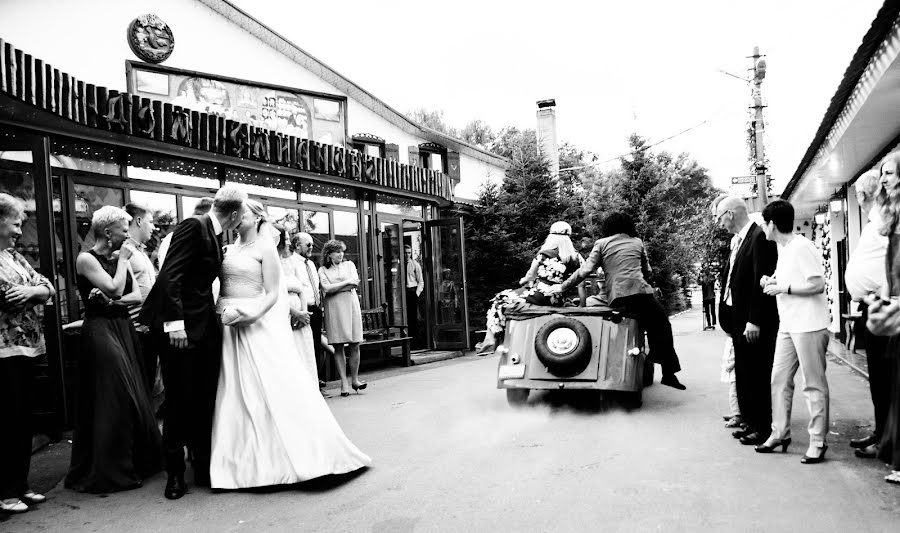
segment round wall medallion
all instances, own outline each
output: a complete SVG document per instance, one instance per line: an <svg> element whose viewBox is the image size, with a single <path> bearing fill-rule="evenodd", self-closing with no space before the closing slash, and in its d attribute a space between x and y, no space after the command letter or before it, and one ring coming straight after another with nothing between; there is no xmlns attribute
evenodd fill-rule
<svg viewBox="0 0 900 533"><path fill-rule="evenodd" d="M174 34L167 24L154 14L147 14L138 17L129 24L127 31L127 38L130 48L137 57L144 61L151 63L160 63L166 60L171 54L174 48Z"/></svg>

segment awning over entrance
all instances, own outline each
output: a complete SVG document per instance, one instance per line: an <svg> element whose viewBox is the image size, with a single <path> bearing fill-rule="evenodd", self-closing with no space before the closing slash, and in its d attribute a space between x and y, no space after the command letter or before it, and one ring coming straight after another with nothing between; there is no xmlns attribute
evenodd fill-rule
<svg viewBox="0 0 900 533"><path fill-rule="evenodd" d="M792 202L797 210L798 218L809 218L846 184L867 170L900 142L900 119L897 114L900 103L900 7L895 2L886 2L877 16L850 64L817 133L794 175L781 196Z"/></svg>

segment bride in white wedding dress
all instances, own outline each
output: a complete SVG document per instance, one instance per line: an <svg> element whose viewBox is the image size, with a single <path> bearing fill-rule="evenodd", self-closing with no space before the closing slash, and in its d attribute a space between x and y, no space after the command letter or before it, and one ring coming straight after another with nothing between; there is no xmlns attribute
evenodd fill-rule
<svg viewBox="0 0 900 533"><path fill-rule="evenodd" d="M227 247L222 266L220 297L217 304L224 323L222 365L218 384L213 427L210 473L212 489L234 489L296 483L326 475L351 472L370 464L371 459L349 441L335 420L317 387L317 378L311 375L303 362L312 346L296 346L290 324L287 294L281 279L281 267L262 205L249 199L240 228L238 243Z"/></svg>

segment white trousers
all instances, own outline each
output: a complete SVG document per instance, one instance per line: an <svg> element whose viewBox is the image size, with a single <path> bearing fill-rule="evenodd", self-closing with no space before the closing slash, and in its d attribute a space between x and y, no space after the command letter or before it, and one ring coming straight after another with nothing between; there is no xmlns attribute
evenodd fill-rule
<svg viewBox="0 0 900 533"><path fill-rule="evenodd" d="M791 437L790 428L791 412L794 389L794 377L799 366L803 379L803 390L810 416L808 427L810 439L809 448L822 447L825 443L829 425L829 392L826 376L826 351L829 339L827 329L817 331L800 333L791 333L779 331L776 343L771 381L772 409L772 439L785 439Z"/></svg>

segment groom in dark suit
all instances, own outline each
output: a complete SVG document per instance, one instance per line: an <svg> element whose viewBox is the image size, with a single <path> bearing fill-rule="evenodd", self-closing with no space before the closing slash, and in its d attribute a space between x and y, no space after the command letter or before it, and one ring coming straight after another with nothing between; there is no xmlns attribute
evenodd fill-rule
<svg viewBox="0 0 900 533"><path fill-rule="evenodd" d="M744 200L731 195L713 205L717 224L733 234L732 247L720 307L720 325L732 338L735 355L735 377L739 406L746 426L733 434L745 445L764 443L771 431L771 376L779 319L775 299L765 295L760 286L760 277L773 275L777 261L777 249L775 243L767 240L761 227L750 220Z"/></svg>
<svg viewBox="0 0 900 533"><path fill-rule="evenodd" d="M227 184L216 194L212 209L208 214L187 218L176 226L165 261L154 285L143 304L139 320L157 336L166 398L163 433L168 479L164 494L167 499L182 498L186 489L184 478L184 447L191 449L195 483L199 486L208 486L212 423L218 376L221 363L222 331L215 310L211 284L219 275L223 254L223 232L234 230L240 224L247 194Z"/></svg>

